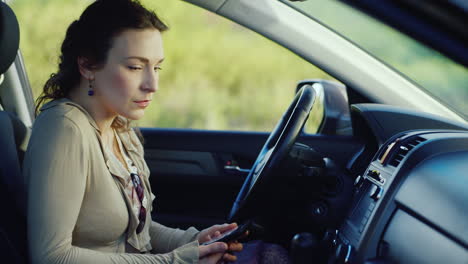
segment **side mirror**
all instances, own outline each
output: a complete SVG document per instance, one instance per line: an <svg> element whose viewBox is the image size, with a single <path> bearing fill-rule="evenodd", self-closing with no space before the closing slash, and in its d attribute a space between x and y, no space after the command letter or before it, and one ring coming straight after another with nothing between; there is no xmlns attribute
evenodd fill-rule
<svg viewBox="0 0 468 264"><path fill-rule="evenodd" d="M303 80L298 83L296 89L296 93L304 85L310 85L315 89L316 95L316 100L312 109L308 120L304 127L303 132L311 134L340 135L352 135L351 115L346 91L346 87L338 82L318 79L312 79L308 80Z"/></svg>

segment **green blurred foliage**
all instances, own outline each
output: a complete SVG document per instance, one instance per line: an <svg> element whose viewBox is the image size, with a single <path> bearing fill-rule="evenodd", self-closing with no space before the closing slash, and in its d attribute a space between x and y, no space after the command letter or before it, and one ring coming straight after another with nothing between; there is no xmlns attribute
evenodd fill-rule
<svg viewBox="0 0 468 264"><path fill-rule="evenodd" d="M159 89L152 104L148 108L144 118L138 122L138 126L230 130L245 130L270 131L286 109L293 97L297 81L308 78L333 79L331 77L289 51L267 39L228 20L182 1L156 1L141 1L147 7L154 10L169 25L170 30L163 34L165 55L166 59L162 66ZM21 48L35 98L39 95L45 82L50 75L57 70L59 51L68 25L79 16L84 9L91 1L65 0L15 0L12 4L20 22L21 32Z"/></svg>
<svg viewBox="0 0 468 264"><path fill-rule="evenodd" d="M297 81L311 78L334 79L325 73L277 44L226 19L182 1L146 0L142 4L155 11L172 28L163 34L166 60L163 65L159 89L144 118L138 122L138 126L230 130L247 130L270 131L292 99ZM433 95L466 116L468 111L468 70L386 26L379 23L372 23L372 19L334 1L308 1L295 4L306 10L313 10L317 18L333 26L340 32L409 77ZM21 47L34 96L38 96L46 80L57 68L60 46L69 24L78 17L91 0L14 0L11 4L18 16L21 29Z"/></svg>

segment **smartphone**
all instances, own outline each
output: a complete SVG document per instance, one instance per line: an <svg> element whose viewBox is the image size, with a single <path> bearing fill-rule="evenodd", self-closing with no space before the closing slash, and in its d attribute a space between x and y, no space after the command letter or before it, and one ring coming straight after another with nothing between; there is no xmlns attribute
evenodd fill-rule
<svg viewBox="0 0 468 264"><path fill-rule="evenodd" d="M224 233L220 236L216 238L206 242L202 243L202 245L208 245L217 242L227 242L236 240L242 236L247 231L250 226L250 222L247 222L243 224L239 226L238 226L234 229Z"/></svg>

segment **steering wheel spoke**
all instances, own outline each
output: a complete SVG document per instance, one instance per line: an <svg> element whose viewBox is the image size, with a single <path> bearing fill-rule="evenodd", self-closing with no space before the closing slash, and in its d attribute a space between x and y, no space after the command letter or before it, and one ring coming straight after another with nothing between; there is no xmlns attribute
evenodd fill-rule
<svg viewBox="0 0 468 264"><path fill-rule="evenodd" d="M293 101L276 126L265 143L241 189L234 203L229 216L229 221L236 221L243 220L248 217L252 217L251 206L252 201L251 197L255 196L258 189L261 189L266 181L284 158L288 155L308 117L313 105L315 98L315 92L311 85L304 85L297 93Z"/></svg>

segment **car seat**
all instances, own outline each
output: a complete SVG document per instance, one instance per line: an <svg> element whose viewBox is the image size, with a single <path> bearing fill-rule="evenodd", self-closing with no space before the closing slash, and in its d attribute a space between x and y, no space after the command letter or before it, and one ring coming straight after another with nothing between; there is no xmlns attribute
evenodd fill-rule
<svg viewBox="0 0 468 264"><path fill-rule="evenodd" d="M2 212L0 219L0 251L3 259L9 263L28 263L27 250L26 215L26 199L25 182L22 177L20 164L25 150L23 142L28 134L28 128L12 113L7 112L0 108L0 209ZM19 25L15 15L12 10L4 3L0 1L0 90L2 87L3 74L8 70L15 60L18 52L19 44Z"/></svg>

